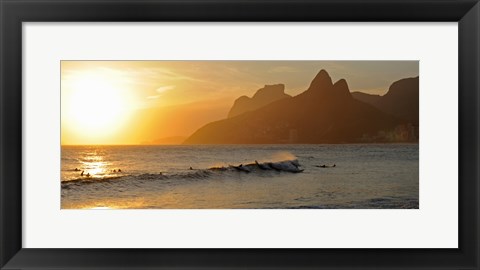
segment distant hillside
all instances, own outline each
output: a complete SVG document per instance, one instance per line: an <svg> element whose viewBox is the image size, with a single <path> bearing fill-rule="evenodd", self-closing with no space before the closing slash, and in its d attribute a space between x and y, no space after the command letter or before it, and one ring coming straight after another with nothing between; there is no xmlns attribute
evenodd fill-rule
<svg viewBox="0 0 480 270"><path fill-rule="evenodd" d="M262 144L285 143L346 143L365 142L398 141L408 139L408 130L399 127L401 121L392 115L385 113L370 105L353 98L350 92L346 81L342 79L333 84L329 75L325 70L321 70L315 77L306 91L294 97L281 99L255 110L230 118L210 123L199 129L184 142L188 144Z"/></svg>
<svg viewBox="0 0 480 270"><path fill-rule="evenodd" d="M187 137L181 136L173 136L169 137L166 137L157 139L152 141L148 141L142 142L142 144L147 145L178 145L183 143Z"/></svg>
<svg viewBox="0 0 480 270"><path fill-rule="evenodd" d="M242 96L235 100L234 104L230 111L228 115L229 118L251 111L255 110L271 103L275 101L280 100L286 98L291 98L291 96L284 93L285 86L282 84L275 85L265 85L265 87L258 90L257 91L252 98L246 96Z"/></svg>
<svg viewBox="0 0 480 270"><path fill-rule="evenodd" d="M375 95L371 95L359 92L351 93L354 98L374 106L382 111L393 115L407 123L410 123L418 127L419 122L419 77L415 77L413 78L408 78L397 81L392 84L387 93L383 96Z"/></svg>

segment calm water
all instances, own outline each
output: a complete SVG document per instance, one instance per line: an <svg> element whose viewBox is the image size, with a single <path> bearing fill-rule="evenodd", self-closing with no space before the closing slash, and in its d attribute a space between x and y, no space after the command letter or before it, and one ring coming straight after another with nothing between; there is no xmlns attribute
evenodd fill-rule
<svg viewBox="0 0 480 270"><path fill-rule="evenodd" d="M418 144L384 144L380 145L268 145L166 146L62 146L61 198L62 208L168 208L172 209L183 208L195 209L200 208L283 208L418 208L419 180L419 151ZM224 170L208 170L208 168L252 163L256 160L260 162L272 162L297 159L304 171L300 173L254 169L249 173L232 168ZM325 164L337 166L328 168L317 167ZM81 171L92 176L81 176Z"/></svg>

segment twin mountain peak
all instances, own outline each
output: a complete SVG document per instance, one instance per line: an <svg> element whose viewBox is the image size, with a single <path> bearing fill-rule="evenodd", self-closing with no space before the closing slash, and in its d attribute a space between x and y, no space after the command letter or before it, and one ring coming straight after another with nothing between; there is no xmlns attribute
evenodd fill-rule
<svg viewBox="0 0 480 270"><path fill-rule="evenodd" d="M239 115L246 112L255 110L271 103L275 101L287 98L291 98L291 96L285 93L285 85L281 84L274 85L266 85L257 91L252 98L246 96L242 96L236 100L228 115L229 118ZM305 94L314 96L315 95L328 98L331 97L339 97L352 98L346 80L342 79L333 84L331 78L327 72L322 69L316 76L311 83Z"/></svg>
<svg viewBox="0 0 480 270"><path fill-rule="evenodd" d="M328 73L322 69L314 78L307 90L300 94L292 97L284 92L286 87L282 84L268 85L258 90L252 98L243 95L235 101L226 119L210 123L199 129L186 140L185 144L260 144L295 143L344 143L379 142L418 141L418 77L403 79L393 83L388 92L383 96L371 95L359 92L351 93L346 80L342 79L334 83Z"/></svg>

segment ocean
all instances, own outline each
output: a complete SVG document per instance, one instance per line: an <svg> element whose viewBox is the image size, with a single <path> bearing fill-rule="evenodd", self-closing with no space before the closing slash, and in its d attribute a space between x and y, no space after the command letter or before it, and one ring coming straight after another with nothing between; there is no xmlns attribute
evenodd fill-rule
<svg viewBox="0 0 480 270"><path fill-rule="evenodd" d="M419 144L330 144L326 145L194 145L156 146L62 146L61 161L61 209L353 209L419 209ZM283 170L281 166L288 163L287 169Z"/></svg>

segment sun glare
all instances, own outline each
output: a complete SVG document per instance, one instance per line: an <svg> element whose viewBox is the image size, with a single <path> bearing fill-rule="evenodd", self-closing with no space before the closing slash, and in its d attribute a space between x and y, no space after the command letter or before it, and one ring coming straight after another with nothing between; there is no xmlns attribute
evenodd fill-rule
<svg viewBox="0 0 480 270"><path fill-rule="evenodd" d="M69 92L64 110L68 120L66 124L79 133L89 137L96 137L111 134L118 130L123 124L128 116L130 110L128 94L124 89L113 80L93 75L84 75L73 79L69 85Z"/></svg>

